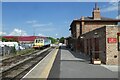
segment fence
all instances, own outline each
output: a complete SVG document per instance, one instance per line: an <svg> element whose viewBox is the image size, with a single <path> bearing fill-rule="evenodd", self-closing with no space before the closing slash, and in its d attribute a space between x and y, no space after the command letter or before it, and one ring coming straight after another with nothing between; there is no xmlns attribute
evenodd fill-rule
<svg viewBox="0 0 120 80"><path fill-rule="evenodd" d="M5 47L0 47L0 55L4 56L5 55L9 55L17 53L16 52L15 47L3 46Z"/></svg>
<svg viewBox="0 0 120 80"><path fill-rule="evenodd" d="M3 56L8 55L15 54L17 50L18 52L20 50L32 48L32 44L21 44L18 46L7 46L9 45L0 46L0 57L2 55Z"/></svg>

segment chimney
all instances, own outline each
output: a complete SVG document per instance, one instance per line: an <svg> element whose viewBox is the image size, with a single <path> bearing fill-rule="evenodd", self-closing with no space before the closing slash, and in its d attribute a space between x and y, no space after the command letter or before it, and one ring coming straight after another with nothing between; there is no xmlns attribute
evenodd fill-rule
<svg viewBox="0 0 120 80"><path fill-rule="evenodd" d="M101 18L100 14L100 10L97 5L97 3L95 3L95 8L93 9L92 16L94 20L100 20Z"/></svg>
<svg viewBox="0 0 120 80"><path fill-rule="evenodd" d="M82 15L81 20L84 20L84 16L83 17Z"/></svg>

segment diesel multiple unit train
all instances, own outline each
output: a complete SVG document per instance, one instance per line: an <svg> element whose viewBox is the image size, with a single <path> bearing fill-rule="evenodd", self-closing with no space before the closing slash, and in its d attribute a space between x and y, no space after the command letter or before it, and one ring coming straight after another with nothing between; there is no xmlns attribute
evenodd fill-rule
<svg viewBox="0 0 120 80"><path fill-rule="evenodd" d="M35 49L39 49L45 47L49 47L51 43L51 40L50 39L46 37L47 38L36 38L34 41L33 48Z"/></svg>

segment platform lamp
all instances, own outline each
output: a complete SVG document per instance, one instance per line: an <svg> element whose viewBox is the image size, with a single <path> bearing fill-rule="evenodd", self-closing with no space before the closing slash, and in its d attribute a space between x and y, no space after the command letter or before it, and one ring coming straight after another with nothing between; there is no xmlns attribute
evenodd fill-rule
<svg viewBox="0 0 120 80"><path fill-rule="evenodd" d="M99 36L97 32L94 33L94 38L98 38Z"/></svg>
<svg viewBox="0 0 120 80"><path fill-rule="evenodd" d="M84 50L84 46L83 48L84 43L84 39L85 37L84 36L80 36L80 47L81 45L80 50L81 52L85 52L82 50Z"/></svg>
<svg viewBox="0 0 120 80"><path fill-rule="evenodd" d="M80 36L81 39L85 38L83 37L85 36Z"/></svg>

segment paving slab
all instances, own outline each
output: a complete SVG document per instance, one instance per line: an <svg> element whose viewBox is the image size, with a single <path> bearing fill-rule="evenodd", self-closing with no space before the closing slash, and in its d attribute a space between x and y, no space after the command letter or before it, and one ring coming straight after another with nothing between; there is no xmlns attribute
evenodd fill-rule
<svg viewBox="0 0 120 80"><path fill-rule="evenodd" d="M67 50L65 47L61 47L61 55L60 70L60 78L118 78L118 72L116 71L112 71L108 69L103 66L99 65L90 64L90 62L87 56L86 58L85 55L80 54L76 53L77 54L70 52L72 51Z"/></svg>

